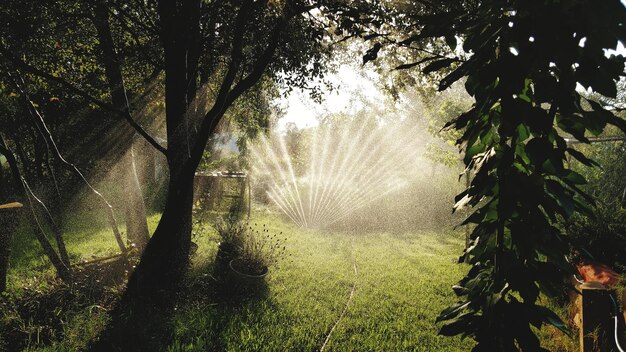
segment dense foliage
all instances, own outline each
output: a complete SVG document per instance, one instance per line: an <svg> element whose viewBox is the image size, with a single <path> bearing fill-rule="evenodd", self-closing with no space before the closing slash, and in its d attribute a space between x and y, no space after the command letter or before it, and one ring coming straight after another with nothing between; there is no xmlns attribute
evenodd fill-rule
<svg viewBox="0 0 626 352"><path fill-rule="evenodd" d="M576 214L564 225L567 233L572 239L581 256L579 259L598 261L608 265L620 273L626 273L626 260L623 249L626 248L626 183L626 153L624 141L616 141L601 142L577 147L585 152L589 157L598 162L601 168L586 168L579 164L572 164L573 168L580 169L580 173L590 182L583 188L596 200L596 205L593 209L591 216L583 214Z"/></svg>
<svg viewBox="0 0 626 352"><path fill-rule="evenodd" d="M565 330L565 326L555 314L538 304L539 293L554 297L562 291L560 278L572 270L565 257L569 250L568 240L557 226L558 217L569 218L576 212L589 213L589 203L594 202L579 186L587 182L583 176L567 167L564 162L568 155L589 166L595 163L569 145L564 137L572 137L586 143L588 135L599 135L607 124L613 124L626 131L626 123L600 104L582 97L577 90L577 84L609 97L616 97L616 81L624 72L624 56L605 53L626 39L624 28L625 9L619 1L602 2L580 1L485 1L464 3L423 18L413 39L442 36L454 51L458 36L468 57L436 59L425 67L424 71L435 71L454 65L453 69L438 83L442 90L466 76L465 88L476 100L474 106L447 125L464 132L457 142L464 150L464 162L474 174L470 187L458 196L456 208L470 205L477 208L464 223L476 224L471 235L472 243L468 251L471 270L454 289L462 300L440 314L440 320L447 321L440 333L447 335L469 335L477 341L475 351L542 350L533 329L548 323Z"/></svg>

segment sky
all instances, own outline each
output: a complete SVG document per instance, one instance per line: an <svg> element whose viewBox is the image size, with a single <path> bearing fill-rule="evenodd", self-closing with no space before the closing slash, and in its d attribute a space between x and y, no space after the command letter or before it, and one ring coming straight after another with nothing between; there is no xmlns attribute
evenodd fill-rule
<svg viewBox="0 0 626 352"><path fill-rule="evenodd" d="M339 66L335 73L329 74L326 78L336 89L330 92L325 90L321 104L316 103L305 91L295 90L290 94L280 99L278 103L285 111L285 115L278 122L278 129L283 131L288 123L294 123L300 128L318 126L318 117L335 113L356 111L363 107L363 100L375 103L382 103L381 93L375 82L379 76L369 68L361 69L361 65L354 63L346 63Z"/></svg>
<svg viewBox="0 0 626 352"><path fill-rule="evenodd" d="M337 89L332 92L325 92L321 104L314 102L307 93L301 90L295 90L285 97L279 99L278 103L286 113L278 122L278 129L283 132L287 123L295 123L298 128L314 127L318 125L318 117L328 114L356 111L363 106L363 100L383 105L382 93L376 83L379 76L369 67L362 67L360 55L354 55L352 60L341 64L336 72L330 74L326 77ZM617 54L626 55L626 49L620 41L616 50L608 50L606 55Z"/></svg>

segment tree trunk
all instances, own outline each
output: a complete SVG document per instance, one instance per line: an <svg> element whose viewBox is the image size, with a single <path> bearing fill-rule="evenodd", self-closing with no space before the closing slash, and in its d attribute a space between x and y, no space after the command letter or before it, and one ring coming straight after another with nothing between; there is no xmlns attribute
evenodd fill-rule
<svg viewBox="0 0 626 352"><path fill-rule="evenodd" d="M0 209L0 293L4 292L7 287L7 277L10 264L10 257L12 240L20 218L20 209L23 205L19 203L14 203L14 206L8 208ZM6 197L2 197L3 201L7 199ZM0 182L3 182L2 178L0 176ZM0 164L0 170L2 167Z"/></svg>
<svg viewBox="0 0 626 352"><path fill-rule="evenodd" d="M105 68L105 72L113 106L120 111L129 110L123 80L119 58L116 52L110 26L108 9L105 4L99 3L95 6L92 21L97 32L102 54L101 58ZM138 179L132 146L134 137L127 141L122 142L130 146L124 157L124 171L126 172L125 193L129 197L124 200L127 235L128 239L142 250L149 240L149 235L144 200Z"/></svg>
<svg viewBox="0 0 626 352"><path fill-rule="evenodd" d="M134 296L141 297L151 293L155 290L168 290L176 288L188 264L188 256L191 237L191 217L193 186L193 173L190 177L172 178L170 181L166 205L159 224L146 248L139 264L129 282L125 296Z"/></svg>
<svg viewBox="0 0 626 352"><path fill-rule="evenodd" d="M134 304L144 299L155 290L164 292L167 297L178 285L187 266L191 234L191 216L193 196L193 182L196 165L192 165L189 155L189 137L186 122L187 96L186 90L187 84L186 50L182 42L175 40L166 45L165 51L166 73L165 97L166 101L166 114L168 145L167 158L170 175L166 204L159 224L128 284L123 301L132 298Z"/></svg>
<svg viewBox="0 0 626 352"><path fill-rule="evenodd" d="M156 183L156 175L155 171L156 163L155 158L157 157L157 153L153 146L151 145L143 139L138 139L137 142L133 146L133 152L140 157L134 159L136 167L139 183L142 187L143 194L145 195L143 199L150 199L149 195Z"/></svg>
<svg viewBox="0 0 626 352"><path fill-rule="evenodd" d="M7 214L0 211L0 293L6 291L6 281L8 269L10 252L11 245L10 244L10 228L7 224ZM10 186L6 185L5 184L3 165L0 160L0 204L4 203L7 199L7 192Z"/></svg>
<svg viewBox="0 0 626 352"><path fill-rule="evenodd" d="M188 263L191 237L191 224L194 174L197 163L191 163L189 152L189 137L186 123L187 95L187 79L186 52L184 42L176 39L183 34L174 32L172 17L160 18L163 23L166 71L165 85L166 116L168 145L167 158L169 173L168 193L164 210L159 223L127 285L126 291L112 314L112 322L100 341L93 346L92 350L107 351L119 349L128 350L151 350L150 344L155 342L148 337L155 334L147 330L159 328L159 315L167 316L171 311L175 296L175 291L181 282ZM165 11L170 15L176 12L174 3L163 2L158 5L172 6ZM176 21L175 29L179 30L188 24ZM148 319L154 324L144 324Z"/></svg>
<svg viewBox="0 0 626 352"><path fill-rule="evenodd" d="M128 198L124 199L126 206L126 226L128 239L142 251L145 247L150 239L147 225L145 205L139 180L135 160L134 149L132 145L124 157L125 161L124 169L127 171L126 186L126 191L125 193Z"/></svg>
<svg viewBox="0 0 626 352"><path fill-rule="evenodd" d="M180 177L171 177L169 184L168 195L165 208L158 226L144 251L140 262L133 273L122 298L112 313L112 320L108 328L89 350L96 351L151 351L161 349L168 341L159 341L158 338L167 339L167 334L162 331L162 326L169 317L174 307L176 289L180 284L188 263L191 234L191 214L193 191L193 173Z"/></svg>
<svg viewBox="0 0 626 352"><path fill-rule="evenodd" d="M11 217L14 214L9 214L9 211L0 212L0 294L6 290L7 282L7 275L9 267L9 261L11 246L11 240L12 236L13 228L14 227L7 223L12 220Z"/></svg>

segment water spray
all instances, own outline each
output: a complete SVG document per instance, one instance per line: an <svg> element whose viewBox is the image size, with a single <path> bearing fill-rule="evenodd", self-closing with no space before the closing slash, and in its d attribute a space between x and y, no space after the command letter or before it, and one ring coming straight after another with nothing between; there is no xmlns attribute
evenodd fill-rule
<svg viewBox="0 0 626 352"><path fill-rule="evenodd" d="M252 172L256 174L256 178L271 180L267 194L270 200L297 225L306 228L321 228L329 226L371 203L401 189L407 185L407 172L414 172L420 148L416 136L420 134L416 127L408 129L376 126L356 119L339 127L332 125L321 126L312 130L312 142L308 150L310 154L303 171L296 172L293 159L288 150L284 136L275 134L268 137L262 136L259 141L251 146Z"/></svg>

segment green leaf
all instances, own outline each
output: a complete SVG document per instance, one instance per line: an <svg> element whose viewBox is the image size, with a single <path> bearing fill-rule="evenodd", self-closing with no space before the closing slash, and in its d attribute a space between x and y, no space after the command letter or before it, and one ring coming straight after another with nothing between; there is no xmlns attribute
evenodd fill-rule
<svg viewBox="0 0 626 352"><path fill-rule="evenodd" d="M375 43L373 47L368 50L363 56L363 65L370 61L376 60L378 56L378 52L379 52L382 46L380 43Z"/></svg>
<svg viewBox="0 0 626 352"><path fill-rule="evenodd" d="M439 84L438 91L442 91L450 87L453 83L457 81L466 75L469 71L471 67L471 61L467 61L458 66L455 70L442 79Z"/></svg>
<svg viewBox="0 0 626 352"><path fill-rule="evenodd" d="M526 145L525 150L530 162L537 166L542 164L546 160L549 158L553 148L552 144L548 139L543 137L530 139Z"/></svg>
<svg viewBox="0 0 626 352"><path fill-rule="evenodd" d="M423 70L423 74L428 74L432 72L437 71L450 66L453 63L457 61L457 59L453 58L446 58L444 59L438 60L428 64Z"/></svg>
<svg viewBox="0 0 626 352"><path fill-rule="evenodd" d="M464 158L464 161L467 165L471 160L472 158L481 153L485 152L487 146L484 144L479 142L471 146L466 150Z"/></svg>
<svg viewBox="0 0 626 352"><path fill-rule="evenodd" d="M445 41L448 46L454 51L455 50L457 46L457 42L456 37L454 33L449 33L449 34L445 36Z"/></svg>
<svg viewBox="0 0 626 352"><path fill-rule="evenodd" d="M570 217L574 211L574 206L572 194L568 194L563 185L556 181L549 179L545 181L545 183L547 192L554 197L558 204L561 208L561 213L566 219Z"/></svg>
<svg viewBox="0 0 626 352"><path fill-rule="evenodd" d="M453 126L457 129L461 129L465 127L470 120L475 117L476 109L477 108L473 108L466 112L465 112L452 120L446 123L442 129L443 130L447 129Z"/></svg>
<svg viewBox="0 0 626 352"><path fill-rule="evenodd" d="M471 330L476 319L473 312L469 312L459 316L443 326L441 328L439 332L440 335L449 336L454 336Z"/></svg>
<svg viewBox="0 0 626 352"><path fill-rule="evenodd" d="M447 308L441 312L439 316L437 317L436 322L440 322L442 321L449 320L455 317L462 311L470 305L470 302L466 302L462 303L459 303Z"/></svg>
<svg viewBox="0 0 626 352"><path fill-rule="evenodd" d="M557 328L561 331L569 336L570 334L570 330L558 315L551 310L545 307L536 305L535 308L537 312L542 318L543 321Z"/></svg>
<svg viewBox="0 0 626 352"><path fill-rule="evenodd" d="M405 64L400 65L394 68L394 70L402 70L411 68L426 62L436 59L436 57L429 57L425 58L416 62Z"/></svg>
<svg viewBox="0 0 626 352"><path fill-rule="evenodd" d="M565 180L573 184L578 185L586 184L587 180L580 174L576 172L571 170L567 170L565 175L563 176L564 180Z"/></svg>
<svg viewBox="0 0 626 352"><path fill-rule="evenodd" d="M588 158L582 153L572 148L567 148L567 151L570 155L583 164L589 167L594 166L601 167L598 163L593 160Z"/></svg>

